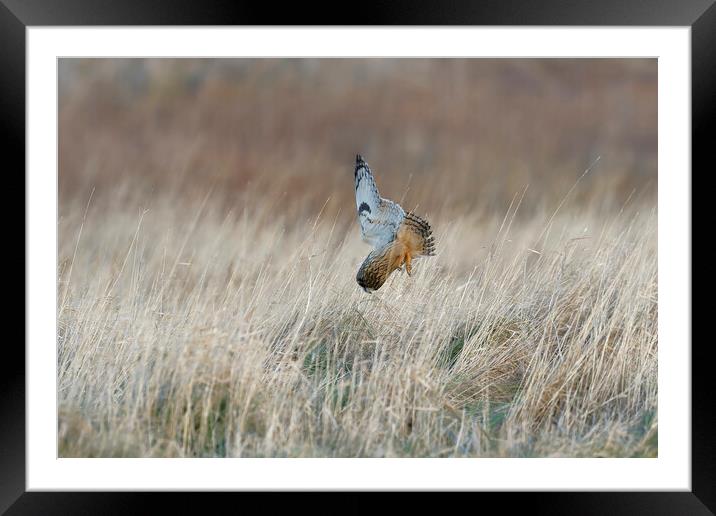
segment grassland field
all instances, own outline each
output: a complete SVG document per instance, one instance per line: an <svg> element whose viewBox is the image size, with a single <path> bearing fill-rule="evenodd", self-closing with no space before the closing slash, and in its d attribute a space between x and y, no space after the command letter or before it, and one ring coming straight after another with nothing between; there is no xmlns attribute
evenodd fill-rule
<svg viewBox="0 0 716 516"><path fill-rule="evenodd" d="M657 224L655 150L655 69L649 61L582 63L398 63L382 68L371 62L295 65L283 62L209 68L193 59L178 65L143 63L82 60L60 66L60 164L58 221L57 356L59 456L72 457L653 457L658 454L657 357ZM412 276L396 271L379 291L366 295L355 282L356 270L370 250L360 239L353 198L352 160L359 151L371 165L382 193L429 219L437 242L437 256L415 260ZM336 72L327 83L325 66Z"/></svg>

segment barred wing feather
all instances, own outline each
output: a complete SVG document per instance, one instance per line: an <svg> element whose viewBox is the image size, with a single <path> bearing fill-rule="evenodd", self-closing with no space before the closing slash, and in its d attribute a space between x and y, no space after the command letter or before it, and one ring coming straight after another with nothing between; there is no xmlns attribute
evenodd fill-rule
<svg viewBox="0 0 716 516"><path fill-rule="evenodd" d="M357 155L354 175L355 183L356 204L362 239L376 248L381 247L393 240L405 214L403 210L398 204L380 197L373 175L368 165L361 156Z"/></svg>

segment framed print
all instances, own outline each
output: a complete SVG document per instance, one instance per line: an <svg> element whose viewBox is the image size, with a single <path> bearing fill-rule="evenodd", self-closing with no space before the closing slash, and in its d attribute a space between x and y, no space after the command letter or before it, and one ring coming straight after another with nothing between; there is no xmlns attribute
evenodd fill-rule
<svg viewBox="0 0 716 516"><path fill-rule="evenodd" d="M351 21L269 13L258 7L230 10L189 3L123 9L82 2L5 2L2 8L6 139L26 172L26 346L5 364L2 506L9 514L123 510L145 502L120 491L550 491L521 495L553 513L713 513L712 412L702 347L691 345L691 167L705 167L706 129L712 125L715 8L710 1L649 9L636 3L606 6L506 3L443 9L413 6Z"/></svg>

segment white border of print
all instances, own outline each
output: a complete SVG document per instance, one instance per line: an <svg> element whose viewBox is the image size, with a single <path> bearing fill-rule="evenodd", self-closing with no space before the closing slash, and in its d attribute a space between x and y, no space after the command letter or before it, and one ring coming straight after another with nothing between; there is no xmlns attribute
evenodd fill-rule
<svg viewBox="0 0 716 516"><path fill-rule="evenodd" d="M690 467L690 165L690 27L655 28L536 28L494 27L438 28L110 28L28 27L27 38L27 259L27 490L53 490L400 489L555 490L691 490ZM74 56L157 57L321 56L528 57L659 57L658 113L659 350L659 458L647 459L203 459L57 459L56 374L56 290L57 58Z"/></svg>

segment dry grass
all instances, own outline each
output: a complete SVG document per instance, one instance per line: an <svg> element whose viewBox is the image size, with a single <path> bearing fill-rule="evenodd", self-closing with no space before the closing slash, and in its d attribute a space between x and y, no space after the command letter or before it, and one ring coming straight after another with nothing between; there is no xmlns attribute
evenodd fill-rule
<svg viewBox="0 0 716 516"><path fill-rule="evenodd" d="M87 61L60 66L60 181L58 271L58 354L59 456L247 457L653 456L657 454L657 353L656 100L655 62L648 60L461 60L357 61L289 63L275 60L209 65L201 61L146 62L134 85L131 62ZM376 174L382 193L427 216L437 237L437 257L417 260L412 278L397 271L375 294L365 294L355 282L357 268L369 250L360 240L354 213L351 158L363 152ZM569 190L595 155L603 156L595 170Z"/></svg>
<svg viewBox="0 0 716 516"><path fill-rule="evenodd" d="M228 213L213 209L210 201L178 210L168 199L153 203L144 211L114 204L108 197L94 199L83 223L84 206L77 203L60 222L63 235L77 228L74 238L61 241L59 307L60 456L652 456L656 454L657 356L656 214L630 211L604 216L572 209L569 215L545 216L511 227L514 210L490 221L434 214L439 256L418 261L413 278L396 272L378 293L365 295L354 282L355 271L367 251L355 226L347 231L323 216L295 224L259 205Z"/></svg>

